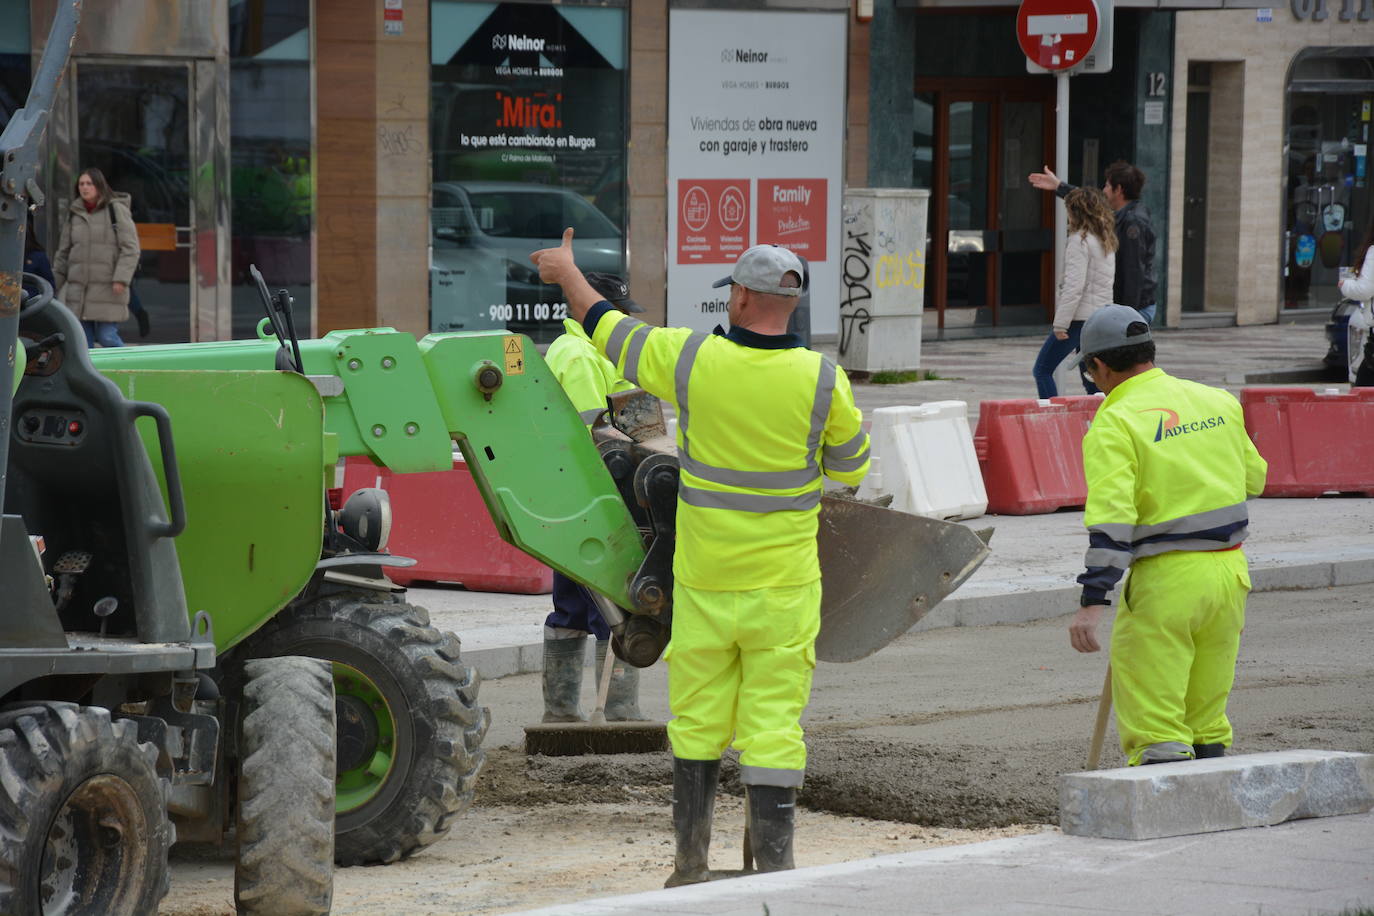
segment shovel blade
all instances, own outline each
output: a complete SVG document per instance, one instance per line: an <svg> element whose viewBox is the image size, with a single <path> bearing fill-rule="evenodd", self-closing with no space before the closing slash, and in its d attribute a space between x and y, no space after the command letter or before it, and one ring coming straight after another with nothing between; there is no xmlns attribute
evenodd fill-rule
<svg viewBox="0 0 1374 916"><path fill-rule="evenodd" d="M969 578L991 553L986 544L969 527L852 501L825 497L821 507L818 543L823 589L820 632L816 642L817 659L830 662L851 662L871 655L911 628L922 617Z"/></svg>

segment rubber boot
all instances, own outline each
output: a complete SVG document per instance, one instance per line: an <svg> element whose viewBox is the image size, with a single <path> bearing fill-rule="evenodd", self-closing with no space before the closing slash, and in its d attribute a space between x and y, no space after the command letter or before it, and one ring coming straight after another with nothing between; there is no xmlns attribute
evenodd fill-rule
<svg viewBox="0 0 1374 916"><path fill-rule="evenodd" d="M1215 758L1220 758L1225 756L1225 745L1218 743L1193 745L1194 759Z"/></svg>
<svg viewBox="0 0 1374 916"><path fill-rule="evenodd" d="M645 719L640 711L638 702L639 684L639 670L612 654L613 666L604 715L607 721L637 721ZM598 640L596 646L596 684L599 691L603 669L608 653L609 640Z"/></svg>
<svg viewBox="0 0 1374 916"><path fill-rule="evenodd" d="M749 835L756 870L762 873L794 869L793 844L796 789L764 785L750 785L746 787L748 803Z"/></svg>
<svg viewBox="0 0 1374 916"><path fill-rule="evenodd" d="M543 723L586 721L579 708L579 699L585 655L586 634L567 638L553 638L546 633L543 645L543 690L544 708Z"/></svg>
<svg viewBox="0 0 1374 916"><path fill-rule="evenodd" d="M720 760L690 760L674 757L673 818L676 843L675 869L665 883L665 888L704 882L710 879L708 864L712 817L720 766Z"/></svg>

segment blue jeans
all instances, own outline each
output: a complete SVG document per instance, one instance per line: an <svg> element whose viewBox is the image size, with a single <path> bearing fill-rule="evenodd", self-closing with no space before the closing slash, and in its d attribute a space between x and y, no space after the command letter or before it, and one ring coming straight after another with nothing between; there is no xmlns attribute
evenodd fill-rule
<svg viewBox="0 0 1374 916"><path fill-rule="evenodd" d="M545 620L545 627L591 632L599 641L609 639L610 631L586 588L569 578L555 571L553 575L552 597L554 609Z"/></svg>
<svg viewBox="0 0 1374 916"><path fill-rule="evenodd" d="M1153 325L1157 308L1157 304L1152 304L1144 308L1138 309L1138 310L1147 324Z"/></svg>
<svg viewBox="0 0 1374 916"><path fill-rule="evenodd" d="M117 323L113 322L82 320L89 349L98 342L102 347L125 347L124 343L119 335Z"/></svg>
<svg viewBox="0 0 1374 916"><path fill-rule="evenodd" d="M1054 397L1059 394L1052 374L1069 353L1077 349L1084 321L1074 321L1069 324L1067 340L1059 340L1052 331L1043 343L1035 362L1032 371L1037 387L1037 397L1044 399ZM1099 390L1085 377L1081 377L1087 394L1095 394Z"/></svg>

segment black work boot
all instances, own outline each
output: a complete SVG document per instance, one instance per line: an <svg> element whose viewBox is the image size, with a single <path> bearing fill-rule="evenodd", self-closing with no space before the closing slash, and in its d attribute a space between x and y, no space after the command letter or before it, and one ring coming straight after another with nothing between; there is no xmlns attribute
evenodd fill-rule
<svg viewBox="0 0 1374 916"><path fill-rule="evenodd" d="M546 632L543 647L543 691L544 707L543 722L572 722L585 721L579 707L579 699L585 655L586 634L567 638L553 638Z"/></svg>
<svg viewBox="0 0 1374 916"><path fill-rule="evenodd" d="M606 721L639 721L644 719L638 704L639 682L639 669L612 655L612 673L604 713ZM603 668L608 654L609 640L598 640L596 646L596 684L599 692Z"/></svg>
<svg viewBox="0 0 1374 916"><path fill-rule="evenodd" d="M666 888L709 881L708 858L713 810L720 765L720 760L690 760L674 757L673 819L676 842L675 869L665 883Z"/></svg>
<svg viewBox="0 0 1374 916"><path fill-rule="evenodd" d="M760 873L794 869L793 844L796 789L764 785L748 785L746 789L748 801L749 834L755 867Z"/></svg>
<svg viewBox="0 0 1374 916"><path fill-rule="evenodd" d="M1213 758L1220 758L1225 756L1225 745L1221 743L1211 743L1207 744L1197 744L1193 745L1194 755L1195 759Z"/></svg>

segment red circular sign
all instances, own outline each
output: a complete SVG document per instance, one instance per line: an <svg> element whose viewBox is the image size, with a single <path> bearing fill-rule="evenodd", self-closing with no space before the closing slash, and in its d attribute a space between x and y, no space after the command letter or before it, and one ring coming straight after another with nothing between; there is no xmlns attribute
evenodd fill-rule
<svg viewBox="0 0 1374 916"><path fill-rule="evenodd" d="M1096 0L1024 0L1019 7L1016 24L1018 44L1031 62L1045 69L1053 71L1065 70L1081 65L1089 54L1098 35L1099 15Z"/></svg>

